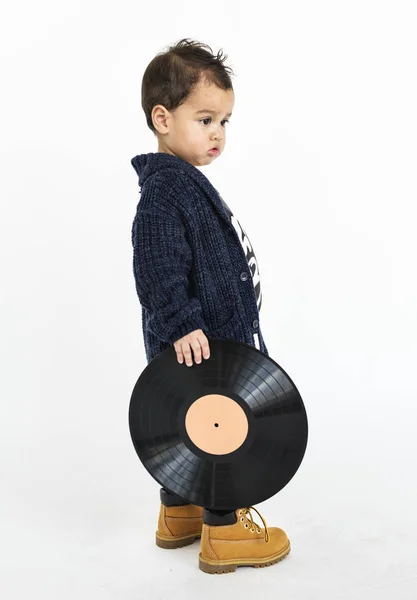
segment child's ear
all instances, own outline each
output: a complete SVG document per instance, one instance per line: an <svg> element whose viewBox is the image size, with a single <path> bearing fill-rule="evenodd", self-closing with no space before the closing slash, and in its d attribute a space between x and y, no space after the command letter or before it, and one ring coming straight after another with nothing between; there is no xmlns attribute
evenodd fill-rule
<svg viewBox="0 0 417 600"><path fill-rule="evenodd" d="M169 121L170 113L163 105L159 104L154 106L152 110L151 117L155 128L158 133L163 134L168 133L169 129Z"/></svg>

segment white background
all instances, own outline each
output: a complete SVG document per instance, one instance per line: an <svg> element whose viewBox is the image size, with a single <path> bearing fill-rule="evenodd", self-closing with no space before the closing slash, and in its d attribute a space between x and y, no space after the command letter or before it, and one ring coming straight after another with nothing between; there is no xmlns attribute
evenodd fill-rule
<svg viewBox="0 0 417 600"><path fill-rule="evenodd" d="M45 2L9 2L0 19L1 77L0 194L1 286L1 524L0 593L6 599L137 599L230 598L232 594L310 600L415 599L417 595L416 438L416 213L417 117L415 3L402 1L230 2ZM198 570L199 544L170 552L157 548L154 541L159 505L159 486L146 472L134 450L128 429L128 406L133 386L146 364L141 327L140 306L134 286L130 230L139 197L137 177L129 161L135 154L158 151L155 138L147 127L140 103L141 77L154 55L183 37L192 37L224 51L234 72L235 105L223 156L201 171L213 182L250 237L259 263L263 298L260 321L270 356L290 374L304 399L309 419L309 440L305 458L294 478L279 494L257 506L269 526L283 527L292 541L292 553L284 561L266 569L239 568L235 574L213 577Z"/></svg>

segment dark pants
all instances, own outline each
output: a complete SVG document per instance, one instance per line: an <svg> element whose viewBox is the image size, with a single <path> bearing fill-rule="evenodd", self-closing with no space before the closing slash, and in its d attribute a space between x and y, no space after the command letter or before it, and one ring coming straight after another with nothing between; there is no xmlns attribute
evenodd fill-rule
<svg viewBox="0 0 417 600"><path fill-rule="evenodd" d="M231 524L236 522L235 509L219 510L208 509L204 508L203 511L203 518L204 522L210 525L214 525ZM183 506L191 503L161 487L160 494L160 498L162 503L168 506Z"/></svg>

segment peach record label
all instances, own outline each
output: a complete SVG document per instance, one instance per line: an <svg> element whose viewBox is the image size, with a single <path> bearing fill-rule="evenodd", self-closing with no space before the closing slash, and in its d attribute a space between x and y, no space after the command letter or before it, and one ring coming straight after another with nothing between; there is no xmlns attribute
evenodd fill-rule
<svg viewBox="0 0 417 600"><path fill-rule="evenodd" d="M200 397L192 403L186 414L185 425L187 433L192 442L203 451L215 455L227 454L235 451L243 444L248 434L249 425L246 414L239 404L229 397L221 394L209 394Z"/></svg>

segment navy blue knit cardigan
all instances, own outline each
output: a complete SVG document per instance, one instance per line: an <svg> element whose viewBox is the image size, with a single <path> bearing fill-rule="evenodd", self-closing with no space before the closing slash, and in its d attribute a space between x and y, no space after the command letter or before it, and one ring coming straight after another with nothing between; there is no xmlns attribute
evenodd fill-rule
<svg viewBox="0 0 417 600"><path fill-rule="evenodd" d="M218 192L198 168L178 157L167 153L158 152L137 155L130 161L139 177L140 197L132 227L133 267L136 289L142 309L142 326L147 362L185 335L197 329L202 329L210 342L210 338L232 339L255 346L254 333L258 333L261 352L268 354L260 327L258 307L250 269L236 230L227 215Z"/></svg>

